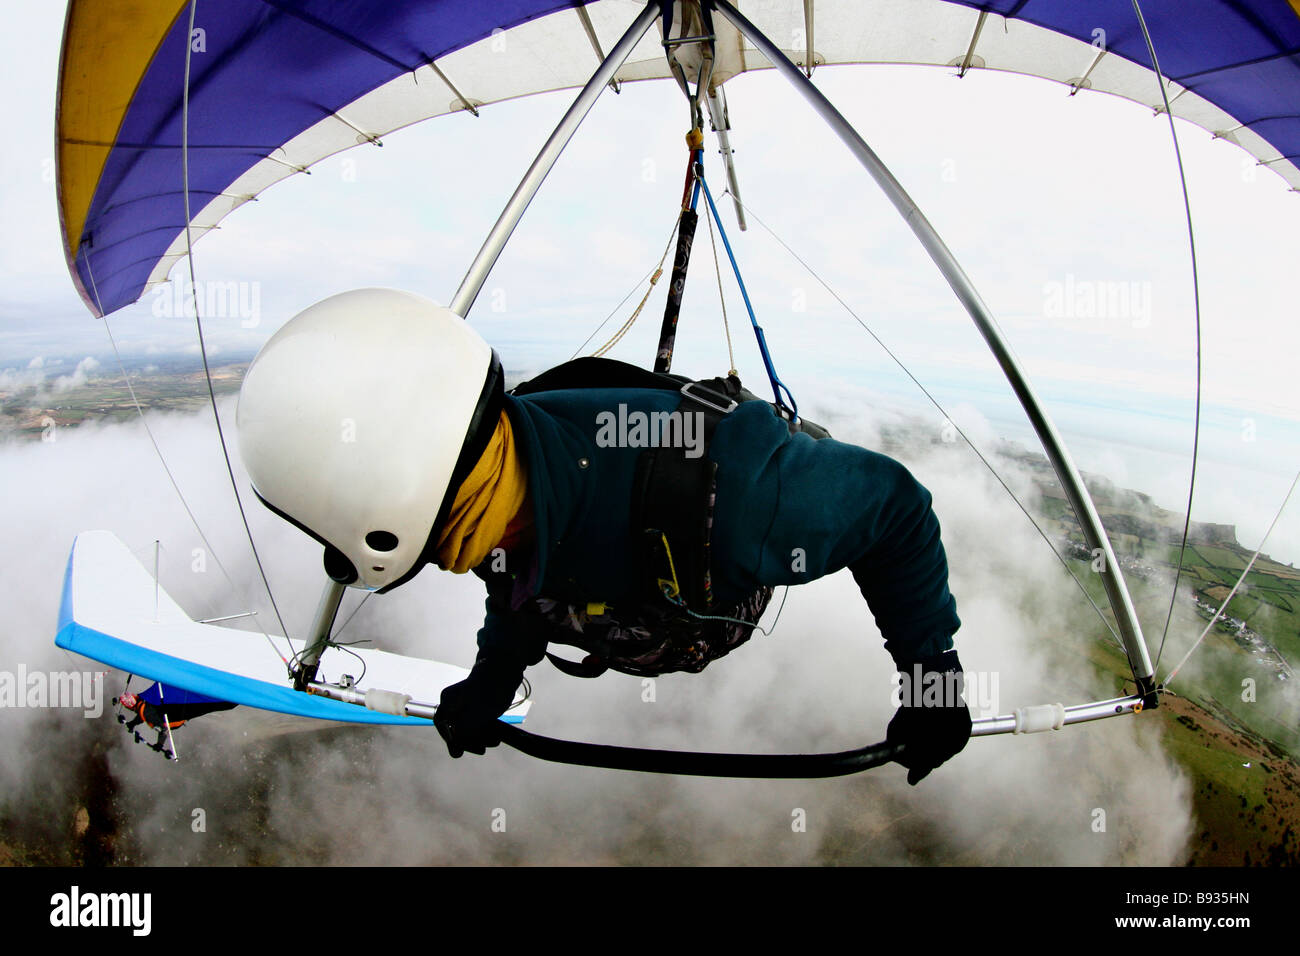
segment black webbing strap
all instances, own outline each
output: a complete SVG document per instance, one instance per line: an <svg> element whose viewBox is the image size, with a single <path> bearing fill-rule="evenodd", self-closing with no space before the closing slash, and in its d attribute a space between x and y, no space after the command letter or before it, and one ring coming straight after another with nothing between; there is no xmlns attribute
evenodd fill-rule
<svg viewBox="0 0 1300 956"><path fill-rule="evenodd" d="M686 209L682 213L678 229L678 241L661 330L653 371L665 373L670 370L675 342L675 336L683 298L686 278L698 215L693 209Z"/></svg>
<svg viewBox="0 0 1300 956"><path fill-rule="evenodd" d="M707 454L718 422L738 406L728 395L694 381L680 387L682 399L675 412L685 434L688 415L698 419L691 429L699 445L689 450L683 446L667 446L648 449L641 453L634 478L630 527L647 536L644 544L647 563L641 575L648 582L673 579L680 592L673 597L696 610L705 610L712 605L707 583L709 576L709 520L716 465ZM654 593L651 599L662 600L662 595Z"/></svg>
<svg viewBox="0 0 1300 956"><path fill-rule="evenodd" d="M547 651L544 656L559 670L569 676L589 679L599 677L609 669L593 655L588 655L582 662L577 662L566 659Z"/></svg>
<svg viewBox="0 0 1300 956"><path fill-rule="evenodd" d="M643 388L667 390L677 390L690 379L682 376L665 376L628 363L603 357L585 356L561 364L517 385L511 391L512 395L519 396L564 389L611 388Z"/></svg>
<svg viewBox="0 0 1300 956"><path fill-rule="evenodd" d="M502 742L523 753L536 758L564 764L641 772L701 776L782 779L831 777L852 774L897 760L904 753L904 744L883 742L854 750L820 754L736 754L654 750L560 740L532 734L516 726L503 723L500 729Z"/></svg>

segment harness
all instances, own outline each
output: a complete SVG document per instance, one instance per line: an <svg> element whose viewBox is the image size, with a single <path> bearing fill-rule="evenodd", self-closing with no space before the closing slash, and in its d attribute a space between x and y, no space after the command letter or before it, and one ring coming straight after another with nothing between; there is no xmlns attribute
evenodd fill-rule
<svg viewBox="0 0 1300 956"><path fill-rule="evenodd" d="M644 449L637 460L630 504L630 527L640 536L637 562L641 599L638 605L615 609L598 603L578 606L543 597L534 598L520 610L541 617L550 642L575 646L588 654L578 663L547 653L547 658L566 675L594 678L609 669L641 677L681 671L695 673L749 640L774 591L764 586L732 606L718 607L713 600L710 550L716 491L716 465L707 455L717 424L744 401L758 400L734 374L698 381L674 374L650 371L608 358L584 357L562 364L513 389L514 395L578 388L648 388L678 391L682 396L674 414L698 414L703 427L703 452L689 458L684 447L672 445ZM780 406L770 405L793 432L802 431L817 439L829 435L821 426L789 416Z"/></svg>
<svg viewBox="0 0 1300 956"><path fill-rule="evenodd" d="M697 672L749 639L772 597L772 589L764 586L730 607L715 606L711 572L711 541L716 493L716 467L707 454L716 425L741 403L760 399L743 387L733 367L728 375L697 381L670 372L701 193L706 198L709 223L716 224L740 288L775 399L770 408L793 432L802 431L818 439L829 435L823 427L800 419L792 393L780 381L704 175L704 156L699 97L707 85L701 78L694 93L693 126L687 137L688 159L677 225L677 247L653 371L602 357L631 327L651 293L649 289L627 322L595 355L566 362L513 389L514 396L558 389L635 388L673 390L682 396L672 416L685 434L686 415L699 415L703 448L688 458L684 441L645 449L637 460L630 503L629 526L638 537L633 563L642 586L639 600L626 607L612 608L599 603L577 606L546 598L533 598L523 609L539 617L548 642L570 644L588 652L581 663L545 654L558 669L575 676L594 677L609 669L643 677L678 671ZM667 247L650 281L651 289L662 274ZM726 330L726 303L719 277L719 295ZM679 82L690 97L685 75L677 66Z"/></svg>

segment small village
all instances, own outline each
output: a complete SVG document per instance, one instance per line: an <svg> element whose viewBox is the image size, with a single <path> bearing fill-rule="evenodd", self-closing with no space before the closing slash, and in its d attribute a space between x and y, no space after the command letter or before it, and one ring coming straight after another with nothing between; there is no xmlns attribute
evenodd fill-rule
<svg viewBox="0 0 1300 956"><path fill-rule="evenodd" d="M1283 681L1292 679L1293 671L1281 653L1257 632L1249 628L1244 620L1225 614L1219 618L1215 625L1216 629L1224 633L1232 635L1237 644L1252 654L1259 664L1275 670L1277 679ZM1221 608L1205 599L1200 593L1193 593L1192 597L1198 614L1208 621L1213 619Z"/></svg>

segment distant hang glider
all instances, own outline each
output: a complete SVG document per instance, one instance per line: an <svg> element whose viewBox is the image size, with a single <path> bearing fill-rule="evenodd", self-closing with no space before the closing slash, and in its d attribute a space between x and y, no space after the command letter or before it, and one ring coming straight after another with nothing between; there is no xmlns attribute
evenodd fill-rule
<svg viewBox="0 0 1300 956"><path fill-rule="evenodd" d="M286 679L287 663L271 651L262 634L193 621L114 535L104 530L79 534L70 555L62 595L56 645L114 667L209 699L304 717L346 722L431 726L432 708L425 717L409 716L406 709L411 700L435 702L443 687L466 678L466 668L364 648L330 648L321 656L319 674L351 690L350 702L293 690ZM507 722L521 722L530 705L526 701L507 712Z"/></svg>
<svg viewBox="0 0 1300 956"><path fill-rule="evenodd" d="M895 204L973 319L1013 387L1046 450L1092 551L1103 556L1101 575L1137 685L1133 696L1072 707L1050 704L976 722L973 735L1044 731L1156 705L1155 673L1118 562L1081 477L983 301L932 226L874 152L809 80L816 66L846 63L928 63L959 72L993 69L1041 76L1078 90L1107 91L1187 120L1236 143L1300 190L1300 0L1145 0L1140 18L1135 0L881 0L771 0L733 4L720 0L642 0L354 3L319 0L135 0L71 0L65 28L57 122L59 206L69 267L82 295L96 316L113 313L162 281L202 234L267 187L353 145L382 145L382 136L417 121L547 90L583 87L520 183L450 302L465 317L517 222L601 91L637 80L673 78L691 100L696 122L707 112L718 130L733 194L736 177L725 135L731 124L720 85L746 70L774 68L796 86ZM293 707L327 707L338 700L302 704L305 669L286 687L282 677L202 663L176 681L173 646L140 606L140 580L122 588L134 610L116 604L114 580L127 560L102 538L82 536L73 552L59 643L127 670L148 654L148 677L221 699L249 702L292 695ZM687 773L806 776L851 772L898 756L885 744L837 755L708 755L647 752L546 740L506 727L505 742L538 756L597 765ZM329 582L299 660L315 673L337 650L328 642L343 585ZM198 627L168 602L166 628L180 634ZM311 689L346 699L351 688L317 682ZM1161 77L1153 70L1147 32L1159 54ZM272 671L283 665L261 647Z"/></svg>

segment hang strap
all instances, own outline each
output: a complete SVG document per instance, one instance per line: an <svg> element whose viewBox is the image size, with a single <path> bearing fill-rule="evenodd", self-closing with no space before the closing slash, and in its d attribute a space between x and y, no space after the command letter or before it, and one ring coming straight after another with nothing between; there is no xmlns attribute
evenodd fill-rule
<svg viewBox="0 0 1300 956"><path fill-rule="evenodd" d="M675 337L698 216L695 211L700 189L696 169L702 161L703 133L697 126L688 133L687 142L689 153L678 231L678 241L653 371L665 373L670 370L675 342Z"/></svg>

